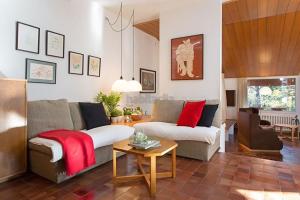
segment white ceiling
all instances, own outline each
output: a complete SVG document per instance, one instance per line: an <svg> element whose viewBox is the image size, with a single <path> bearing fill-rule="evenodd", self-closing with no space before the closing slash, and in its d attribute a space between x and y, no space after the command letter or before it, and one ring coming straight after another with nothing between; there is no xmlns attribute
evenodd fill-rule
<svg viewBox="0 0 300 200"><path fill-rule="evenodd" d="M135 18L137 23L146 21L159 18L159 14L160 12L177 8L187 4L193 4L203 0L122 0L123 4L123 14L125 18L129 18L131 14L133 9L135 9ZM96 0L102 3L105 7L115 13L118 13L120 6L121 0ZM216 1L221 1L219 0L213 0ZM229 1L227 0L221 0L224 1Z"/></svg>

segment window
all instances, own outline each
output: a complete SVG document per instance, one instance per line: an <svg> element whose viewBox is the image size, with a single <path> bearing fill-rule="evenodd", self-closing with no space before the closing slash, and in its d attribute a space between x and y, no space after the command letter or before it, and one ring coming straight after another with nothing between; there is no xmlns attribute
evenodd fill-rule
<svg viewBox="0 0 300 200"><path fill-rule="evenodd" d="M248 80L247 85L247 98L249 107L256 107L265 110L288 111L296 111L296 82L295 78L281 78L279 79L260 79Z"/></svg>

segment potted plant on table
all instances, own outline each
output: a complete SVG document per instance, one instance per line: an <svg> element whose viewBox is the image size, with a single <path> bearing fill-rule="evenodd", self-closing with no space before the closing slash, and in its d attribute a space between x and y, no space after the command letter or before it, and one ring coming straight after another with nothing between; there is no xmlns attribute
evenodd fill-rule
<svg viewBox="0 0 300 200"><path fill-rule="evenodd" d="M134 121L138 121L142 119L143 117L143 112L141 108L142 107L137 106L139 107L134 108L134 109L131 115L131 119Z"/></svg>
<svg viewBox="0 0 300 200"><path fill-rule="evenodd" d="M129 107L124 107L123 109L124 119L125 117L125 122L131 122L131 115L133 112L133 108Z"/></svg>
<svg viewBox="0 0 300 200"><path fill-rule="evenodd" d="M116 108L116 109L111 112L111 122L114 123L122 122L123 120L123 112L119 109Z"/></svg>
<svg viewBox="0 0 300 200"><path fill-rule="evenodd" d="M123 112L117 108L121 99L121 94L117 92L111 92L108 94L104 94L103 92L99 92L96 97L96 102L102 102L107 114L110 118L112 123L119 122L121 122L123 119Z"/></svg>

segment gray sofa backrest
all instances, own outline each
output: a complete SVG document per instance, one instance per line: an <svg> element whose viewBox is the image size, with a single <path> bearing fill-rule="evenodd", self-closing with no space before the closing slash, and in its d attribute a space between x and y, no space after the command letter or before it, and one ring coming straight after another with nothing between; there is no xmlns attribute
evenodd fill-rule
<svg viewBox="0 0 300 200"><path fill-rule="evenodd" d="M81 130L86 129L86 126L83 118L81 114L81 109L80 111L79 103L77 102L73 102L69 103L70 112L74 128L74 130Z"/></svg>
<svg viewBox="0 0 300 200"><path fill-rule="evenodd" d="M176 123L181 112L183 108L184 102L183 100L155 100L153 106L152 110L151 121L155 121L171 123Z"/></svg>
<svg viewBox="0 0 300 200"><path fill-rule="evenodd" d="M177 121L182 110L184 106L185 102L184 100L155 100L153 106L152 112L151 121L156 121L172 123L177 123ZM216 112L212 125L216 127L220 127L221 125L221 110L220 106L219 106L217 111ZM206 104L210 105L215 104L220 104L219 100L206 100Z"/></svg>
<svg viewBox="0 0 300 200"><path fill-rule="evenodd" d="M28 111L27 115L28 121L27 120L28 132L28 138L35 137L38 133L50 130L61 129L74 129L74 128L70 112L69 104L64 98L60 100L46 100L34 101L28 102Z"/></svg>

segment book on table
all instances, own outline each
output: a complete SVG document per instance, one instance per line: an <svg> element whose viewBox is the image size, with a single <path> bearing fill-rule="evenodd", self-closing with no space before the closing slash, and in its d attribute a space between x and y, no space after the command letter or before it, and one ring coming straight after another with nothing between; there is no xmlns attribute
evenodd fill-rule
<svg viewBox="0 0 300 200"><path fill-rule="evenodd" d="M144 150L151 148L159 147L160 145L160 141L156 140L149 140L139 143L130 143L129 146L131 146L137 149L146 149Z"/></svg>

